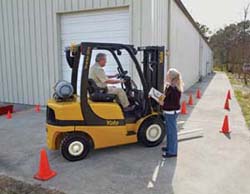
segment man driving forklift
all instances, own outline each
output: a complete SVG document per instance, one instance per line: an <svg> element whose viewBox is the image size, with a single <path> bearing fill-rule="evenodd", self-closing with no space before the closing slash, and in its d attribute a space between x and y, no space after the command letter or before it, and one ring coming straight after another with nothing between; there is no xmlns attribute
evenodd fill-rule
<svg viewBox="0 0 250 194"><path fill-rule="evenodd" d="M117 75L106 75L104 69L103 69L106 65L107 61L107 57L105 53L98 53L96 56L95 61L96 63L90 68L89 77L89 78L94 80L96 83L98 87L108 90L106 91L108 92L106 93L118 95L117 96L122 106L124 111L127 112L132 111L135 107L134 105L130 105L128 98L125 92L122 88L117 88L114 86L108 86L108 84L113 84L111 85L124 83L124 80L120 79L112 79L117 77Z"/></svg>
<svg viewBox="0 0 250 194"><path fill-rule="evenodd" d="M53 150L60 149L64 158L70 161L77 161L86 158L89 152L93 149L98 149L138 142L147 147L153 147L161 144L165 136L165 131L162 112L158 103L148 98L149 91L151 87L163 92L164 74L164 47L154 46L136 48L132 45L109 43L87 42L82 42L79 44L65 49L67 63L71 69L71 82L59 81L54 88L53 98L48 100L46 120L46 128L48 148ZM125 80L124 83L106 76L103 68L106 63L106 55L97 56L95 66L90 71L90 65L93 51L103 51L111 53L116 63L118 74L117 79ZM122 96L131 103L135 105L134 111L124 112L115 94L109 94L103 88L110 83L121 83L122 89L126 93ZM138 75L141 85L139 89L137 85L124 69L119 59L120 56L126 56L134 67L134 70ZM139 52L142 52L143 60L141 65L137 58ZM80 64L82 67L80 72L81 78L79 83L78 76ZM80 86L80 95L77 94L77 87ZM84 60L81 63L80 59L82 56ZM97 76L93 75L97 71ZM100 80L100 71L102 75Z"/></svg>

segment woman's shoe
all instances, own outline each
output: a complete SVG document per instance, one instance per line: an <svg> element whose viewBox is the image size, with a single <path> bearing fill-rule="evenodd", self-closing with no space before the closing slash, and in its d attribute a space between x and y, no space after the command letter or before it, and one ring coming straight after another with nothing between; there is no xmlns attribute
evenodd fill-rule
<svg viewBox="0 0 250 194"><path fill-rule="evenodd" d="M167 147L163 147L161 148L163 152L167 152Z"/></svg>
<svg viewBox="0 0 250 194"><path fill-rule="evenodd" d="M166 158L170 158L177 157L177 155L167 154L169 153L165 153L161 155L163 156L161 157Z"/></svg>

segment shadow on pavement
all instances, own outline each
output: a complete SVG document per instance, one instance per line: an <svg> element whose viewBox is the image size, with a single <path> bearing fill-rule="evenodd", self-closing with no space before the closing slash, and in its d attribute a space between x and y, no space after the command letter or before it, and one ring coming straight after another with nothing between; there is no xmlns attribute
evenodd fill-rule
<svg viewBox="0 0 250 194"><path fill-rule="evenodd" d="M196 106L203 97L203 96L214 77L215 75L215 73L212 73L206 77L201 81L198 82L184 92L182 96L181 102L185 100L188 103L189 95L192 94L194 103L195 104L191 106L187 105L187 108L188 114L184 115L180 114L178 120L181 121L187 121L192 114L192 113ZM201 95L202 93L201 99L197 99L196 96L196 92L198 88L201 90ZM180 128L179 130L181 130Z"/></svg>
<svg viewBox="0 0 250 194"><path fill-rule="evenodd" d="M226 133L228 134L223 133L225 136L226 137L230 140L231 140L231 133Z"/></svg>
<svg viewBox="0 0 250 194"><path fill-rule="evenodd" d="M185 138L178 140L178 142L182 142L191 140L203 138L202 134L201 136L191 137Z"/></svg>

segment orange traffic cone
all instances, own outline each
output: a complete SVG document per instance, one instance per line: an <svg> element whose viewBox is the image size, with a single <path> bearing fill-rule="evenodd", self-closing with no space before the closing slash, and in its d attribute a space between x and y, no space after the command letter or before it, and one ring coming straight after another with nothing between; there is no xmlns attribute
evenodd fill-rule
<svg viewBox="0 0 250 194"><path fill-rule="evenodd" d="M181 107L181 114L187 114L186 103L186 101L183 101Z"/></svg>
<svg viewBox="0 0 250 194"><path fill-rule="evenodd" d="M224 119L223 125L221 131L219 132L226 134L230 133L229 129L229 125L228 116L226 115Z"/></svg>
<svg viewBox="0 0 250 194"><path fill-rule="evenodd" d="M8 111L7 116L6 114L6 119L12 119L12 116L11 111Z"/></svg>
<svg viewBox="0 0 250 194"><path fill-rule="evenodd" d="M191 93L189 97L188 105L193 105L193 98Z"/></svg>
<svg viewBox="0 0 250 194"><path fill-rule="evenodd" d="M229 99L227 98L225 102L224 109L229 110L230 110Z"/></svg>
<svg viewBox="0 0 250 194"><path fill-rule="evenodd" d="M56 176L57 173L55 171L51 170L48 159L46 152L45 148L44 150L43 148L40 152L40 161L39 170L34 176L34 178L40 180L45 181L50 179L55 176Z"/></svg>
<svg viewBox="0 0 250 194"><path fill-rule="evenodd" d="M201 98L201 92L199 88L198 87L196 94L196 98L199 99Z"/></svg>
<svg viewBox="0 0 250 194"><path fill-rule="evenodd" d="M228 90L227 97L227 99L231 100L231 92L232 91Z"/></svg>
<svg viewBox="0 0 250 194"><path fill-rule="evenodd" d="M41 111L40 106L41 105L36 105L35 108L35 112L40 112Z"/></svg>

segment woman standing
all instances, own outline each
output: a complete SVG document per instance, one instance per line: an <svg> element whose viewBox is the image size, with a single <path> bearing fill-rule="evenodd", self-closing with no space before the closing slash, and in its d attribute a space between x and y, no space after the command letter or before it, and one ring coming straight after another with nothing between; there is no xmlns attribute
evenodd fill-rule
<svg viewBox="0 0 250 194"><path fill-rule="evenodd" d="M180 112L180 102L181 94L183 91L183 84L180 72L175 69L170 69L167 73L166 79L165 98L161 103L164 113L165 124L167 136L167 146L162 148L163 153L162 157L163 156L164 158L177 157L178 148L177 129L177 118Z"/></svg>

